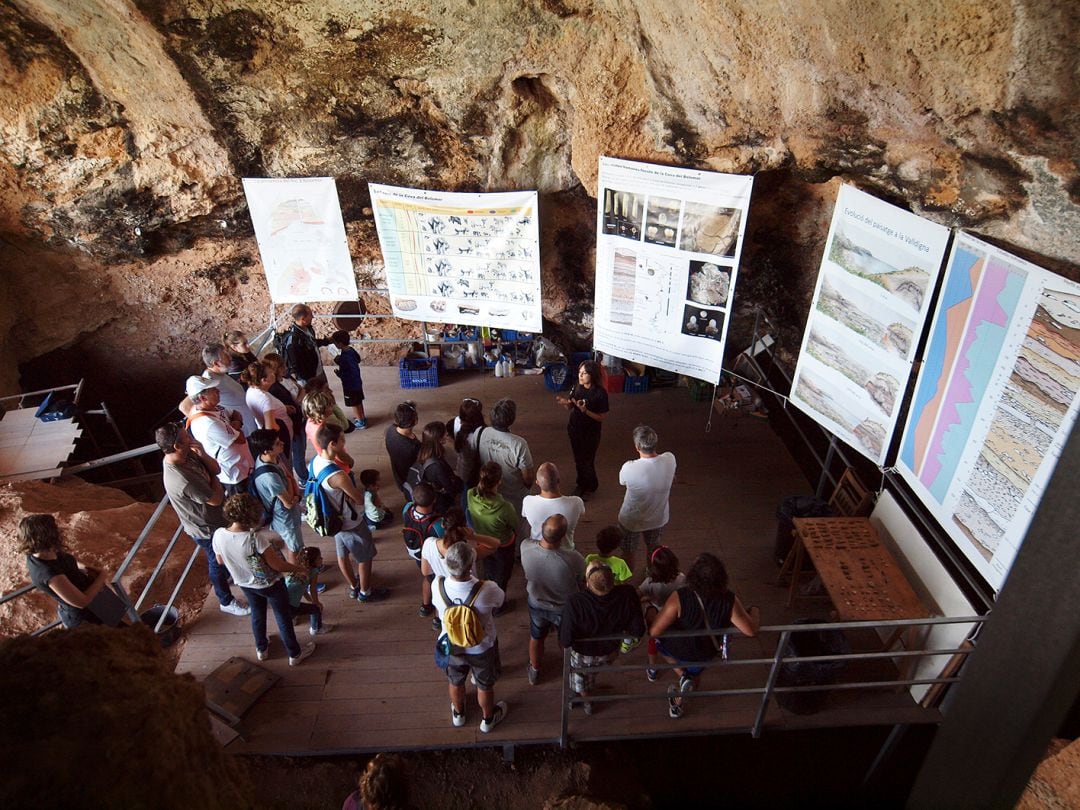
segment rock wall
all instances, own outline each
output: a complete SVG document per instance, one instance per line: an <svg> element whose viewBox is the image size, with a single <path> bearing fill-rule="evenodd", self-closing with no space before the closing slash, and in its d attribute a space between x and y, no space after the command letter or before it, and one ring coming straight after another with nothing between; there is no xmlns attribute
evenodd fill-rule
<svg viewBox="0 0 1080 810"><path fill-rule="evenodd" d="M757 175L745 268L737 292L736 339L758 305L798 343L836 187L843 180L951 226L968 227L1056 271L1079 277L1080 175L1077 169L1077 40L1080 5L1062 0L993 0L740 2L636 0L330 0L318 4L268 0L3 0L0 11L0 251L5 267L0 311L0 390L16 388L16 363L72 346L111 384L162 383L181 391L177 377L194 367L197 346L228 328L256 329L266 324L269 301L240 186L242 176L332 175L337 183L361 283L379 282L381 265L366 189L367 181L457 190L535 187L542 192L543 261L546 317L569 341L589 339L597 157L601 154ZM377 334L416 334L415 327L385 321Z"/></svg>

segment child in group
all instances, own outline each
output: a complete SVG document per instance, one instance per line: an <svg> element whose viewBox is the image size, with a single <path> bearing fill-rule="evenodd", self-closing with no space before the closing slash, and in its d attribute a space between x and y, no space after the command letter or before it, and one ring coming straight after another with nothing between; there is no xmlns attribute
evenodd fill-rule
<svg viewBox="0 0 1080 810"><path fill-rule="evenodd" d="M390 524L393 519L393 514L385 508L379 495L380 473L374 469L365 469L360 472L360 481L363 488L365 501L364 505L367 524L370 531L374 531Z"/></svg>
<svg viewBox="0 0 1080 810"><path fill-rule="evenodd" d="M302 571L286 574L286 586L294 620L299 615L309 615L309 635L314 636L331 632L332 626L323 622L323 607L319 599L318 575L324 566L320 549L314 546L305 546L298 556L297 562ZM308 602L302 601L306 595Z"/></svg>
<svg viewBox="0 0 1080 810"><path fill-rule="evenodd" d="M289 472L283 457L283 444L277 430L260 429L252 432L248 439L249 448L257 460L249 485L251 494L258 499L269 518L269 527L279 534L284 541L287 549L284 556L290 564L298 564L298 555L303 547L302 532L303 517L300 492L295 479Z"/></svg>
<svg viewBox="0 0 1080 810"><path fill-rule="evenodd" d="M325 421L338 426L346 433L351 433L356 429L354 425L345 415L341 408L337 405L335 396L324 378L320 378L310 381L306 391L308 396L315 393L323 394L328 398L330 405L330 410L325 417Z"/></svg>
<svg viewBox="0 0 1080 810"><path fill-rule="evenodd" d="M646 577L638 588L647 623L651 622L654 617L662 609L670 594L684 586L686 582L685 574L679 570L679 559L668 547L660 545L654 548L650 555L646 569ZM647 643L648 663L646 670L647 679L654 683L658 677L656 666L658 652L655 638L650 637Z"/></svg>
<svg viewBox="0 0 1080 810"><path fill-rule="evenodd" d="M627 582L633 577L633 572L622 558L612 555L622 542L623 536L618 526L607 526L599 531L596 536L597 554L588 554L585 558L586 565L592 562L597 561L606 565L611 569L617 585Z"/></svg>
<svg viewBox="0 0 1080 810"><path fill-rule="evenodd" d="M307 474L305 455L305 419L299 404L299 388L294 381L287 377L284 360L279 354L269 353L263 356L262 362L271 369L275 377L275 381L268 391L285 405L287 414L292 426L290 454L293 469L301 486L306 482Z"/></svg>
<svg viewBox="0 0 1080 810"><path fill-rule="evenodd" d="M325 423L341 426L334 418L334 399L328 390L318 390L307 394L303 399L302 408L307 421L305 428L306 435L317 456L319 450L315 437L319 428ZM350 455L342 450L334 461L347 472L355 466L355 462Z"/></svg>
<svg viewBox="0 0 1080 810"><path fill-rule="evenodd" d="M341 380L344 397L344 404L348 407L352 407L355 415L352 424L357 430L366 429L367 425L363 403L364 395L360 366L360 357L357 351L351 347L349 331L340 330L333 333L331 339L340 352L334 361L338 368L334 371Z"/></svg>

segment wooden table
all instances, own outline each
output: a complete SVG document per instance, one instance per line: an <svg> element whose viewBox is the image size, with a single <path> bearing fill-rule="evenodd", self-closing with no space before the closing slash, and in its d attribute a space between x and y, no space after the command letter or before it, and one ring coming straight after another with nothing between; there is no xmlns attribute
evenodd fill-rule
<svg viewBox="0 0 1080 810"><path fill-rule="evenodd" d="M868 518L863 517L839 518L794 518L795 541L781 572L792 571L788 602L789 608L796 592L804 552L808 554L832 601L840 621L888 620L927 618L930 614L914 591L893 557L884 546Z"/></svg>

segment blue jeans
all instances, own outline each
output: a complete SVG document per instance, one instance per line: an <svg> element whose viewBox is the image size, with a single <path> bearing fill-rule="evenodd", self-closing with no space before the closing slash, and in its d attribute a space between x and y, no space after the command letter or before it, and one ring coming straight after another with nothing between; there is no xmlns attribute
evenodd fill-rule
<svg viewBox="0 0 1080 810"><path fill-rule="evenodd" d="M306 615L309 617L309 626L312 633L320 629L322 625L322 617L321 610L314 605L310 603L302 601L298 606L292 608L294 619L299 616Z"/></svg>
<svg viewBox="0 0 1080 810"><path fill-rule="evenodd" d="M217 563L216 556L212 548L212 540L208 538L193 538L195 543L204 550L207 560L209 578L219 602L223 607L230 604L235 600L229 588L226 569Z"/></svg>
<svg viewBox="0 0 1080 810"><path fill-rule="evenodd" d="M293 615L286 587L283 578L279 578L274 584L265 588L254 588L240 587L249 600L251 624L257 651L264 651L268 649L268 645L266 616L268 603L273 610L280 635L289 656L294 658L300 655L301 649L296 637L292 622Z"/></svg>
<svg viewBox="0 0 1080 810"><path fill-rule="evenodd" d="M490 555L481 561L481 567L484 579L492 580L505 592L513 571L515 563L515 554L516 542L509 545L498 548Z"/></svg>
<svg viewBox="0 0 1080 810"><path fill-rule="evenodd" d="M303 424L300 427L295 429L291 443L290 453L292 465L298 479L301 489L307 481L308 473L305 458L307 446L307 439Z"/></svg>

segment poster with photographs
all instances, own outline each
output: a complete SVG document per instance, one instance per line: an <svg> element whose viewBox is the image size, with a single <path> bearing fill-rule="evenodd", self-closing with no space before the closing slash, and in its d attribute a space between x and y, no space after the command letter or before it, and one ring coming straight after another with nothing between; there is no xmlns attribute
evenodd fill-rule
<svg viewBox="0 0 1080 810"><path fill-rule="evenodd" d="M369 184L371 198L394 316L412 320L444 322L536 332L541 331L539 239L536 192L468 193L429 191Z"/></svg>
<svg viewBox="0 0 1080 810"><path fill-rule="evenodd" d="M279 303L357 300L357 288L334 178L244 178L242 182L272 302Z"/></svg>
<svg viewBox="0 0 1080 810"><path fill-rule="evenodd" d="M948 229L844 184L839 190L791 391L791 402L848 444L880 465L884 463L940 269L949 236Z"/></svg>
<svg viewBox="0 0 1080 810"><path fill-rule="evenodd" d="M596 266L594 347L615 356L715 383L719 378L753 178L600 157Z"/></svg>

